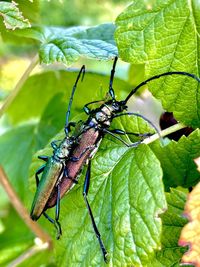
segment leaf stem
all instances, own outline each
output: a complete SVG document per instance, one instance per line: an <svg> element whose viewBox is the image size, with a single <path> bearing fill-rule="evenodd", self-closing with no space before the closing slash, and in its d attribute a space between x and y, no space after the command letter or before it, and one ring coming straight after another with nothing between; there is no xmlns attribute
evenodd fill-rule
<svg viewBox="0 0 200 267"><path fill-rule="evenodd" d="M48 234L43 231L39 224L31 220L30 216L28 212L21 201L20 200L17 195L9 181L2 167L0 165L0 182L5 190L13 206L29 228L34 232L37 237L44 243L46 243L48 248L51 248L52 245L51 240Z"/></svg>
<svg viewBox="0 0 200 267"><path fill-rule="evenodd" d="M33 59L32 59L30 64L21 77L17 83L14 89L13 90L6 99L0 110L0 119L1 117L5 111L10 105L13 101L19 92L22 87L24 83L27 79L29 76L31 72L35 67L38 63L39 62L39 58L37 54Z"/></svg>
<svg viewBox="0 0 200 267"><path fill-rule="evenodd" d="M153 142L161 137L163 137L167 135L177 131L186 127L184 124L180 123L179 123L177 124L176 124L160 132L160 137L157 133L153 135L148 138L147 138L141 143L148 144L149 144Z"/></svg>

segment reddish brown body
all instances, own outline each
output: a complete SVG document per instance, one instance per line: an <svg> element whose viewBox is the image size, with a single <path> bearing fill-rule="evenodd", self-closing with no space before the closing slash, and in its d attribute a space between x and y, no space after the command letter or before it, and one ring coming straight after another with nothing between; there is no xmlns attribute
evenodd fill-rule
<svg viewBox="0 0 200 267"><path fill-rule="evenodd" d="M62 178L62 179L59 184L60 186L60 198L62 198L65 194L74 184L73 178L75 181L85 164L87 160L91 157L92 153L95 149L95 147L94 147L84 153L84 154L79 160L74 162L69 160L66 164L67 170L68 170L68 174L70 178L66 177ZM83 133L80 137L78 146L73 150L73 155L72 153L71 157L80 157L81 153L85 149L94 145L97 144L100 139L100 132L94 128L90 128L90 129ZM45 210L52 207L56 205L57 193L56 189L54 188L47 203L45 207Z"/></svg>

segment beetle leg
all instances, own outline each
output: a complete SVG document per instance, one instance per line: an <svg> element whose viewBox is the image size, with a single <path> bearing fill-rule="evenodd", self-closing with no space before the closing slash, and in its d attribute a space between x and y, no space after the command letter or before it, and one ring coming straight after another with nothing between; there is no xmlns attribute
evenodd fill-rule
<svg viewBox="0 0 200 267"><path fill-rule="evenodd" d="M69 176L67 168L65 168L64 171L63 177L66 177L71 180L76 184L78 184L78 181L74 179Z"/></svg>
<svg viewBox="0 0 200 267"><path fill-rule="evenodd" d="M50 217L45 211L43 214L46 219L55 226L55 227L57 231L57 236L58 238L58 233L62 234L61 233L61 231L60 224L57 224L55 220Z"/></svg>
<svg viewBox="0 0 200 267"><path fill-rule="evenodd" d="M91 145L93 146L89 146L84 149L81 153L79 157L70 157L70 160L74 162L75 162L81 159L82 156L89 150L91 150L95 148L95 145Z"/></svg>
<svg viewBox="0 0 200 267"><path fill-rule="evenodd" d="M66 127L67 132L68 134L71 130L71 127L75 127L76 126L76 122L69 122L67 126Z"/></svg>
<svg viewBox="0 0 200 267"><path fill-rule="evenodd" d="M104 103L104 100L96 100L98 101L93 101L88 103L84 105L83 109L87 115L90 115L91 109L87 106L94 104L100 103L100 104Z"/></svg>
<svg viewBox="0 0 200 267"><path fill-rule="evenodd" d="M121 135L133 135L139 137L149 137L153 135L152 133L144 133L140 134L140 133L127 132L123 130L119 129L112 129L114 130L109 130L110 132L115 133Z"/></svg>
<svg viewBox="0 0 200 267"><path fill-rule="evenodd" d="M47 156L38 156L38 158L46 162L47 162L49 157Z"/></svg>
<svg viewBox="0 0 200 267"><path fill-rule="evenodd" d="M107 256L107 252L104 245L100 234L95 222L94 217L92 213L92 211L88 201L87 196L89 188L90 181L91 165L91 159L88 164L88 166L85 178L83 190L83 195L88 211L92 224L94 231L99 242L100 246L104 259L105 263L107 261L106 256Z"/></svg>
<svg viewBox="0 0 200 267"><path fill-rule="evenodd" d="M57 149L58 145L55 143L60 142L62 141L60 140L53 140L51 143L51 145L53 149Z"/></svg>
<svg viewBox="0 0 200 267"><path fill-rule="evenodd" d="M57 233L57 235L56 239L59 239L60 237L61 234L62 236L62 231L61 226L59 221L60 207L60 186L58 183L57 188L57 195L56 204L55 219L55 225L58 230Z"/></svg>
<svg viewBox="0 0 200 267"><path fill-rule="evenodd" d="M42 165L36 172L35 174L36 182L37 188L39 183L39 179L38 175L43 172L46 165Z"/></svg>
<svg viewBox="0 0 200 267"><path fill-rule="evenodd" d="M59 239L62 234L62 231L61 226L59 221L60 205L60 188L59 183L56 188L57 188L57 193L56 206L55 215L55 219L53 219L45 212L43 212L43 214L48 221L52 223L56 229L57 233L57 235L56 239Z"/></svg>
<svg viewBox="0 0 200 267"><path fill-rule="evenodd" d="M103 129L103 133L104 132L109 134L124 144L125 146L130 147L135 147L142 143L142 140L135 142L130 144L125 141L109 130L105 129Z"/></svg>
<svg viewBox="0 0 200 267"><path fill-rule="evenodd" d="M154 123L152 123L149 119L142 115L137 113L131 112L127 112L125 113L117 114L113 116L113 119L118 117L125 116L134 116L139 117L146 121L148 124L152 126L160 138L161 138L159 130Z"/></svg>

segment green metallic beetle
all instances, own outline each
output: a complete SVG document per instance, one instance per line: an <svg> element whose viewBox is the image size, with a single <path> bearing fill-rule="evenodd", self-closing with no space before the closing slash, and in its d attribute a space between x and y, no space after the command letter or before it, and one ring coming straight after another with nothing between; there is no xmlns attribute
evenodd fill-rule
<svg viewBox="0 0 200 267"><path fill-rule="evenodd" d="M47 161L47 164L41 167L36 174L37 185L39 184L33 203L31 214L32 220L37 220L40 216L42 214L54 224L58 230L58 238L61 233L61 228L58 221L59 217L59 201L73 186L85 164L88 164L83 189L83 195L93 228L99 243L105 263L107 261L107 256L108 254L95 221L87 196L89 190L91 170L91 160L95 153L97 152L99 145L105 134L109 134L121 142L128 147L135 147L141 143L149 134L132 133L126 132L120 129L109 129L113 119L122 116L137 116L142 118L152 126L159 135L159 132L152 122L143 116L132 112L126 112L128 100L135 94L139 88L153 80L166 76L173 75L182 75L190 77L194 79L200 83L200 79L196 75L185 72L176 71L163 73L152 77L144 81L134 88L128 95L125 100L119 101L116 100L114 91L112 87L117 59L117 56L114 61L111 73L108 93L109 93L110 100L106 101L103 100L90 102L83 107L88 117L86 121L80 123L80 127L76 134L74 134L70 137L68 136L69 126L67 126L66 137L57 147L53 141L54 154L51 158L41 157L40 158ZM117 135L125 135L127 134L131 134L143 138L135 143L127 143ZM56 212L55 221L49 217L44 211L56 205ZM97 104L100 104L99 108L93 109L88 108L92 104ZM42 178L39 183L38 173L43 172ZM70 103L73 101L71 96ZM76 87L77 80L75 84Z"/></svg>
<svg viewBox="0 0 200 267"><path fill-rule="evenodd" d="M60 201L60 188L59 183L63 177L68 176L68 172L66 166L66 162L69 157L70 151L76 143L77 138L74 136L69 136L70 127L76 124L72 122L69 123L69 118L71 106L73 98L76 88L78 81L83 72L82 81L84 76L85 70L85 66L83 65L78 75L75 83L73 87L66 115L66 122L64 130L66 135L64 139L57 146L57 141L52 141L51 145L53 149L53 153L52 157L42 156L37 157L47 162L38 169L35 175L37 188L33 201L30 215L33 220L37 221L42 214L52 223L53 223L57 230L57 240L62 233L61 228L59 221ZM55 215L55 219L53 219L45 213L45 207L54 188L57 192L56 208ZM74 162L80 159L78 158L73 158ZM39 179L39 174L43 173L41 179ZM73 182L76 183L76 181Z"/></svg>

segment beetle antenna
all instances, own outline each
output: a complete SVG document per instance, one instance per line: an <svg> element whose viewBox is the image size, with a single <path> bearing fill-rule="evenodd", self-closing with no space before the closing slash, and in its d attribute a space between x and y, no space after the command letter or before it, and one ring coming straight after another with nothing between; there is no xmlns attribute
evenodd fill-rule
<svg viewBox="0 0 200 267"><path fill-rule="evenodd" d="M111 97L114 101L115 97L115 95L114 90L112 86L113 86L113 83L115 71L116 65L118 59L117 55L114 59L113 66L111 72L109 86L109 93Z"/></svg>
<svg viewBox="0 0 200 267"><path fill-rule="evenodd" d="M190 77L194 79L200 83L200 79L194 74L189 73L187 72L183 72L175 71L173 72L168 72L157 75L150 78L144 81L134 88L129 94L123 102L125 103L123 104L126 104L130 97L137 92L139 88L151 81L159 78L164 76L175 75L182 75Z"/></svg>
<svg viewBox="0 0 200 267"><path fill-rule="evenodd" d="M151 124L151 127L155 130L158 135L160 140L162 140L162 138L160 134L160 131L159 130L153 122L152 122L146 117L145 116L138 113L132 112L125 112L127 113L123 113L114 115L114 118L126 115L131 115L142 118L142 119L148 123L150 126Z"/></svg>
<svg viewBox="0 0 200 267"><path fill-rule="evenodd" d="M69 120L70 112L73 99L76 88L81 75L82 73L82 78L81 80L82 82L85 74L85 65L83 65L80 70L75 83L72 89L72 90L68 106L66 114L65 132L67 135L68 133L69 129L68 131Z"/></svg>

